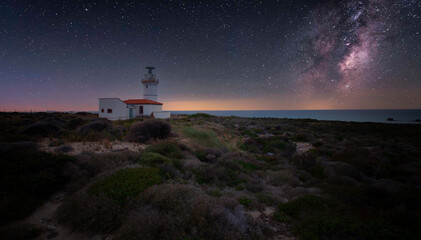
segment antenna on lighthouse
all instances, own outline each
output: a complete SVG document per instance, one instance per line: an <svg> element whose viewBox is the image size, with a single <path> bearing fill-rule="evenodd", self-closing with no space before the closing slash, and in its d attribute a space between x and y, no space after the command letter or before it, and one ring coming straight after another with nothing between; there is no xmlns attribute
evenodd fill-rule
<svg viewBox="0 0 421 240"><path fill-rule="evenodd" d="M147 66L146 69L148 69L148 73L151 74L152 74L152 70L156 68L152 66Z"/></svg>

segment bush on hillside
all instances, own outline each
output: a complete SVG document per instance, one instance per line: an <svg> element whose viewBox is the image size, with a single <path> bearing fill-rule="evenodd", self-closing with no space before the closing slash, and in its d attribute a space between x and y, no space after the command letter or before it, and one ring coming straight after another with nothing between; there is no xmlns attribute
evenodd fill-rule
<svg viewBox="0 0 421 240"><path fill-rule="evenodd" d="M181 159L183 156L182 151L180 147L177 143L173 142L162 142L164 143L159 143L154 145L148 146L149 147L145 148L144 153L148 153L152 152L154 153L158 153L166 157L170 158Z"/></svg>
<svg viewBox="0 0 421 240"><path fill-rule="evenodd" d="M139 160L139 164L146 166L157 167L161 165L164 165L173 166L173 165L172 161L168 158L158 153L152 152L143 153Z"/></svg>
<svg viewBox="0 0 421 240"><path fill-rule="evenodd" d="M199 188L187 185L173 184L167 184L153 187L145 191L145 192L135 205L134 209L127 221L119 231L114 239L225 239L249 239L255 237L253 235L257 233L255 224L250 223L242 207L233 199L222 197L218 199L207 195Z"/></svg>
<svg viewBox="0 0 421 240"><path fill-rule="evenodd" d="M85 124L79 128L78 132L81 134L86 135L92 132L100 132L105 130L109 130L111 127L111 121L110 121L107 119L101 118L97 118L99 119L93 120L93 121L86 124Z"/></svg>
<svg viewBox="0 0 421 240"><path fill-rule="evenodd" d="M131 127L127 135L127 140L133 142L145 143L151 139L165 139L169 137L171 132L171 125L167 122L161 120L155 119L152 119L144 121L138 123L134 123Z"/></svg>
<svg viewBox="0 0 421 240"><path fill-rule="evenodd" d="M154 185L162 183L161 182L160 170L156 168L129 168L125 169L119 170L107 177L97 182L89 189L89 193L99 195L104 194L120 204L123 204L129 200L133 199L146 189Z"/></svg>
<svg viewBox="0 0 421 240"><path fill-rule="evenodd" d="M66 199L63 203L57 210L55 214L58 221L68 226L73 230L82 232L99 233L109 233L118 228L121 224L124 214L124 210L122 206L105 194L88 194L85 188L81 191Z"/></svg>
<svg viewBox="0 0 421 240"><path fill-rule="evenodd" d="M27 126L20 132L23 134L36 137L40 137L57 136L62 132L62 129L58 125L51 123L45 122L41 122L41 121Z"/></svg>

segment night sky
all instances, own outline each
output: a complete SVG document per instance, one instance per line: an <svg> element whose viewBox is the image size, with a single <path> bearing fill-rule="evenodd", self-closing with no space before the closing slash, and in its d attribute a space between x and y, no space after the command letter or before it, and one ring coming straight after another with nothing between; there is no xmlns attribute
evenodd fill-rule
<svg viewBox="0 0 421 240"><path fill-rule="evenodd" d="M0 0L0 110L97 110L99 97L142 98L141 78L146 73L145 66L152 64L160 81L158 100L164 103L164 110L253 110L280 109L326 109L421 108L421 0L306 1L302 0L276 1L106 1Z"/></svg>

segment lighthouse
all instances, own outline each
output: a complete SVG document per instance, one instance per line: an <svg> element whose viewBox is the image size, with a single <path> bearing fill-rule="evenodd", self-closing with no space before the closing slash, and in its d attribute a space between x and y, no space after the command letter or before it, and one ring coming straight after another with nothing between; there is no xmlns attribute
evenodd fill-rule
<svg viewBox="0 0 421 240"><path fill-rule="evenodd" d="M156 69L152 66L147 66L146 68L148 71L144 76L143 80L142 78L143 92L143 98L146 99L154 101L157 101L158 89L158 85L159 81L156 77L156 76L153 72L154 69Z"/></svg>
<svg viewBox="0 0 421 240"><path fill-rule="evenodd" d="M158 118L163 119L167 119L171 117L171 113L162 111L163 103L157 102L158 89L157 88L159 81L153 71L155 68L151 66L147 66L146 69L148 70L144 77L141 81L143 86L143 99L134 99L122 100L119 98L99 98L99 118L106 118L110 120L121 120L137 118L148 117Z"/></svg>

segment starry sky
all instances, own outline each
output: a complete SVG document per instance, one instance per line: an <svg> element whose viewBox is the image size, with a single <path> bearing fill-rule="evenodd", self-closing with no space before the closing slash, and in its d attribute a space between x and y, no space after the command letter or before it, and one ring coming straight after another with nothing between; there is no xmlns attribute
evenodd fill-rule
<svg viewBox="0 0 421 240"><path fill-rule="evenodd" d="M164 110L255 110L310 109L368 109L421 108L421 0L360 0L324 1L295 0L283 1L218 0L208 1L193 0L149 1L18 0L1 0L0 5L0 110L75 110L97 110L99 97L117 97L123 99L142 98L141 78L146 73L145 66L152 64L160 81L158 100L164 103Z"/></svg>

